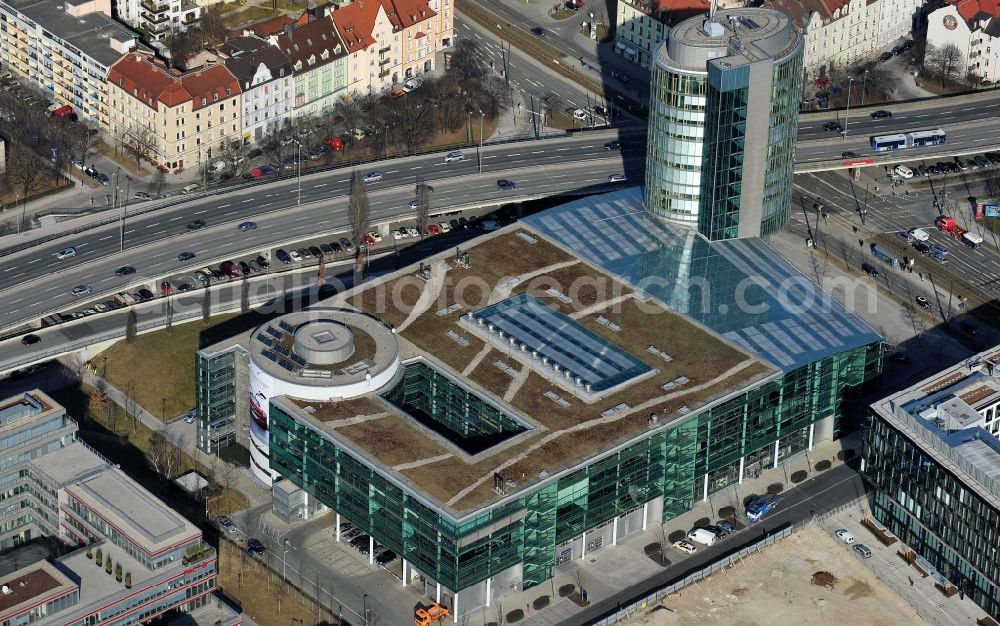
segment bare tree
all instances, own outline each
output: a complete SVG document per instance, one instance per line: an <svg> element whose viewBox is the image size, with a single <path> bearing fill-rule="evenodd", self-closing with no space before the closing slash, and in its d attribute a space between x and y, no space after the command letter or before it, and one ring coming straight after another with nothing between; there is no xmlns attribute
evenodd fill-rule
<svg viewBox="0 0 1000 626"><path fill-rule="evenodd" d="M96 386L90 394L88 400L88 413L92 419L108 404L108 395L106 389L106 384L103 379L98 379Z"/></svg>
<svg viewBox="0 0 1000 626"><path fill-rule="evenodd" d="M412 97L397 99L390 118L394 124L393 128L398 130L399 136L408 153L411 154L431 137L433 130L431 108Z"/></svg>
<svg viewBox="0 0 1000 626"><path fill-rule="evenodd" d="M208 45L215 45L224 41L228 30L224 22L220 5L211 5L202 9L200 14L198 26L203 36L203 42Z"/></svg>
<svg viewBox="0 0 1000 626"><path fill-rule="evenodd" d="M165 491L167 481L171 480L180 472L183 461L183 451L167 437L165 424L151 434L146 456L149 466L160 476Z"/></svg>
<svg viewBox="0 0 1000 626"><path fill-rule="evenodd" d="M157 167L154 176L153 183L156 189L156 194L159 195L162 191L162 187L165 182L166 178L166 172L162 165Z"/></svg>
<svg viewBox="0 0 1000 626"><path fill-rule="evenodd" d="M86 164L89 160L92 153L101 140L99 131L84 124L81 124L76 127L73 137L74 148L78 159Z"/></svg>
<svg viewBox="0 0 1000 626"><path fill-rule="evenodd" d="M202 306L202 319L203 325L209 325L211 314L211 291L206 288L203 293Z"/></svg>
<svg viewBox="0 0 1000 626"><path fill-rule="evenodd" d="M367 192L367 186L361 173L355 170L352 174L349 202L349 220L351 231L351 238L356 250L369 226L370 205Z"/></svg>
<svg viewBox="0 0 1000 626"><path fill-rule="evenodd" d="M134 344L137 334L137 315L135 309L130 308L126 318L126 341L129 345Z"/></svg>
<svg viewBox="0 0 1000 626"><path fill-rule="evenodd" d="M165 312L165 329L168 333L168 334L172 332L172 328L173 306L171 301L168 296L167 300Z"/></svg>
<svg viewBox="0 0 1000 626"><path fill-rule="evenodd" d="M461 38L457 41L456 49L451 58L451 72L464 81L476 81L486 76L487 70L483 60L485 56L477 42L470 38Z"/></svg>
<svg viewBox="0 0 1000 626"><path fill-rule="evenodd" d="M45 169L41 159L32 147L22 142L13 142L8 151L7 166L7 176L14 181L20 188L20 195L22 200L28 198L35 188L39 178Z"/></svg>
<svg viewBox="0 0 1000 626"><path fill-rule="evenodd" d="M136 159L136 167L139 168L141 160L149 159L150 155L156 146L156 137L155 130L149 126L143 126L128 134L125 146L126 150Z"/></svg>
<svg viewBox="0 0 1000 626"><path fill-rule="evenodd" d="M488 116L495 119L509 109L512 103L511 92L503 80L497 77L489 77L483 80L481 84L484 98L484 109Z"/></svg>
<svg viewBox="0 0 1000 626"><path fill-rule="evenodd" d="M928 45L924 58L924 66L929 69L934 76L940 79L942 88L949 82L958 82L961 78L966 65L964 53L956 45L949 43L942 46L934 46Z"/></svg>
<svg viewBox="0 0 1000 626"><path fill-rule="evenodd" d="M422 178L417 180L416 203L416 214L417 228L422 239L427 231L429 221L430 201L429 189Z"/></svg>
<svg viewBox="0 0 1000 626"><path fill-rule="evenodd" d="M246 313L250 310L249 293L249 284L245 277L241 284L240 307L241 313Z"/></svg>

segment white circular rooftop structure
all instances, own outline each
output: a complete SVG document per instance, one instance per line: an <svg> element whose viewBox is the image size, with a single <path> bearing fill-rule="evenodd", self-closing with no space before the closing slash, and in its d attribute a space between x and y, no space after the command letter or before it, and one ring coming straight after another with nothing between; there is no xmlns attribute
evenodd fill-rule
<svg viewBox="0 0 1000 626"><path fill-rule="evenodd" d="M286 395L298 399L323 402L352 398L376 391L391 382L401 370L398 341L395 334L379 320L355 310L335 308L314 308L284 315L261 325L251 333L248 347L249 359L250 430L252 469L261 481L270 484L276 475L269 468L269 403L271 398Z"/></svg>
<svg viewBox="0 0 1000 626"><path fill-rule="evenodd" d="M305 323L294 331L294 351L310 363L326 365L333 365L344 361L353 355L355 350L353 333L349 326L341 322L329 320L320 320Z"/></svg>

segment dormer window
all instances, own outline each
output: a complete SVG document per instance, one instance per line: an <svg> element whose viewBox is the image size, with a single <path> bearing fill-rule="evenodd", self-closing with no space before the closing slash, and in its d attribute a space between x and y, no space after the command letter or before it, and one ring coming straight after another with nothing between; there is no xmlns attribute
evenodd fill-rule
<svg viewBox="0 0 1000 626"><path fill-rule="evenodd" d="M202 100L202 106L206 106L207 104L207 98L203 97Z"/></svg>
<svg viewBox="0 0 1000 626"><path fill-rule="evenodd" d="M119 86L123 87L124 85L124 78L120 78L119 81Z"/></svg>
<svg viewBox="0 0 1000 626"><path fill-rule="evenodd" d="M217 102L219 100L219 96L218 93L213 93L213 102Z"/></svg>
<svg viewBox="0 0 1000 626"><path fill-rule="evenodd" d="M231 90L232 89L227 87L225 91L226 91L226 96L228 97L232 95Z"/></svg>
<svg viewBox="0 0 1000 626"><path fill-rule="evenodd" d="M298 71L302 69L302 64L301 59L294 64L294 68L297 72Z"/></svg>
<svg viewBox="0 0 1000 626"><path fill-rule="evenodd" d="M329 50L324 49L321 54L321 59L326 60L329 58Z"/></svg>

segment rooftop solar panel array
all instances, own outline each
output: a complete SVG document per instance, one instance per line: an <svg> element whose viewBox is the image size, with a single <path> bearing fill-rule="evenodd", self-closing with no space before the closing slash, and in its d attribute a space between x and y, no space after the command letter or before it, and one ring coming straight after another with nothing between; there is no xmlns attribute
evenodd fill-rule
<svg viewBox="0 0 1000 626"><path fill-rule="evenodd" d="M294 331L293 327L283 320L279 320L279 327L283 330L289 333L293 333Z"/></svg>

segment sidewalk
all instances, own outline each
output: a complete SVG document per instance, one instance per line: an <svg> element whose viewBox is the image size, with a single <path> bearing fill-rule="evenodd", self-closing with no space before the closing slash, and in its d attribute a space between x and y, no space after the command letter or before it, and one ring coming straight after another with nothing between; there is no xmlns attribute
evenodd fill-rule
<svg viewBox="0 0 1000 626"><path fill-rule="evenodd" d="M885 546L867 529L860 524L863 517L872 517L866 506L862 511L851 509L834 514L820 522L819 526L831 534L842 528L849 530L856 537L856 544L865 544L872 552L872 558L860 560L881 581L889 587L928 622L945 626L957 626L961 624L974 624L985 612L969 598L958 595L948 598L935 587L935 580L933 576L922 577L915 568L909 566L896 553L904 544L899 542L891 546ZM853 547L838 540L839 545L847 552L853 552Z"/></svg>
<svg viewBox="0 0 1000 626"><path fill-rule="evenodd" d="M559 597L558 590L565 585L582 586L587 590L591 605L610 598L638 582L661 572L662 568L645 554L644 547L660 541L659 531L655 524L650 524L646 530L622 540L617 544L588 549L583 559L576 559L556 567L552 579L528 590L510 591L501 600L504 613L517 609L524 611L525 617L520 623L537 626L548 626L569 618L581 612L581 608L567 598ZM692 509L663 524L665 535L670 543L697 525L715 523L727 507L733 507L738 521L746 525L746 520L740 518L744 509L743 503L749 496L765 494L779 484L783 494L806 481L795 483L790 479L796 472L805 471L809 480L820 473L815 466L824 460L832 466L825 471L845 464L837 455L844 450L858 450L859 439L853 434L840 440L823 442L778 464L777 468L765 469L755 478L748 478L702 500L695 502ZM467 621L468 626L480 626L497 621L496 606L479 608ZM737 532L735 537L742 541L751 533L759 533L768 527L765 520ZM667 557L675 564L683 564L685 555L671 548ZM549 596L551 604L540 610L533 609L534 601L543 596Z"/></svg>
<svg viewBox="0 0 1000 626"><path fill-rule="evenodd" d="M139 405L137 416L142 423L153 431L165 430L166 436L205 468L211 468L218 458L204 452L195 445L193 440L188 442L188 432L194 428L194 424L188 424L181 420L175 420L166 425L144 408ZM247 498L249 507L268 501L270 497L269 491L244 472L235 472L232 486ZM126 406L125 394L104 380L103 385L110 399L120 406ZM85 368L81 368L83 373L81 382L95 388L102 379Z"/></svg>

